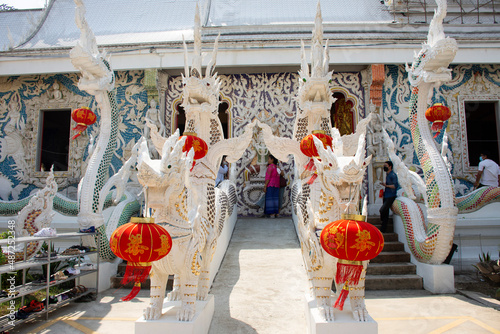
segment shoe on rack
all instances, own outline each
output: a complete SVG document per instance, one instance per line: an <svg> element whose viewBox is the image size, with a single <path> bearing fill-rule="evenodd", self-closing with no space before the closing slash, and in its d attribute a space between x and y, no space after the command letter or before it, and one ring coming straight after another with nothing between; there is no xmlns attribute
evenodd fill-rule
<svg viewBox="0 0 500 334"><path fill-rule="evenodd" d="M95 228L96 227L92 226L86 229L81 229L80 228L79 233L95 233Z"/></svg>
<svg viewBox="0 0 500 334"><path fill-rule="evenodd" d="M52 279L59 280L63 280L68 279L68 275L67 277L63 272L64 271L60 271L56 272L53 276L52 274L51 279L54 278Z"/></svg>
<svg viewBox="0 0 500 334"><path fill-rule="evenodd" d="M49 296L49 305L52 304L57 304L58 302L58 298L55 296ZM46 299L44 299L43 301L42 299L42 304L45 305L46 305Z"/></svg>
<svg viewBox="0 0 500 334"><path fill-rule="evenodd" d="M63 255L67 255L65 256L74 255L79 255L81 254L80 250L72 248L69 248L65 250L60 254Z"/></svg>
<svg viewBox="0 0 500 334"><path fill-rule="evenodd" d="M49 227L45 228L43 228L39 231L32 235L35 237L53 237L57 236L57 230Z"/></svg>
<svg viewBox="0 0 500 334"><path fill-rule="evenodd" d="M78 265L75 265L75 269L78 269L82 271L90 270L94 270L97 269L96 265L95 265L91 263L82 263Z"/></svg>

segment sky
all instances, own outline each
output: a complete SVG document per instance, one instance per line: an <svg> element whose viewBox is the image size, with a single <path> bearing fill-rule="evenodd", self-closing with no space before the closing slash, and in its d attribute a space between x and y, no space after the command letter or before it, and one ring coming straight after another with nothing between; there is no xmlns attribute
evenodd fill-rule
<svg viewBox="0 0 500 334"><path fill-rule="evenodd" d="M0 4L7 4L7 5L15 7L17 9L27 9L38 8L42 8L44 7L47 0L0 0Z"/></svg>

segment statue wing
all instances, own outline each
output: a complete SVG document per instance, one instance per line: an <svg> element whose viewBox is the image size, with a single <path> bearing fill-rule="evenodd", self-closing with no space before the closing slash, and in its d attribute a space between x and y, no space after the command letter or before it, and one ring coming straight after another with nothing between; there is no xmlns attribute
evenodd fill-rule
<svg viewBox="0 0 500 334"><path fill-rule="evenodd" d="M207 156L208 163L212 166L217 166L217 162L223 155L227 155L227 161L231 163L236 161L240 159L243 154L252 140L253 130L256 123L255 121L245 126L245 132L241 136L233 138L222 140L218 142L211 147Z"/></svg>
<svg viewBox="0 0 500 334"><path fill-rule="evenodd" d="M306 164L309 158L303 154L300 149L300 144L296 141L290 138L283 138L275 136L272 132L272 129L266 124L258 122L259 127L261 128L264 134L263 138L266 145L270 152L274 156L279 160L285 162L289 162L289 155L292 154L295 156L296 162L300 167Z"/></svg>

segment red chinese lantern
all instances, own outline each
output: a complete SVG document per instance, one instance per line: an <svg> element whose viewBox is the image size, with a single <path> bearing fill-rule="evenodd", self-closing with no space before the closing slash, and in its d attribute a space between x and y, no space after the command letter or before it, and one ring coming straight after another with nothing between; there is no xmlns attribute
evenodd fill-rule
<svg viewBox="0 0 500 334"><path fill-rule="evenodd" d="M194 160L197 160L203 158L206 154L208 150L208 146L204 140L196 136L196 133L190 132L184 132L183 136L180 138L186 138L185 143L182 150L184 152L189 152L192 147L194 150Z"/></svg>
<svg viewBox="0 0 500 334"><path fill-rule="evenodd" d="M81 135L82 132L86 130L87 126L94 124L96 121L96 115L87 107L82 107L72 111L71 117L77 124L77 126L72 129L78 131L78 133L71 138L74 139Z"/></svg>
<svg viewBox="0 0 500 334"><path fill-rule="evenodd" d="M132 299L137 295L141 288L141 284L148 276L151 270L151 262L159 260L164 257L170 252L172 245L172 240L168 232L162 227L154 223L154 218L131 217L130 222L121 226L114 231L110 240L110 247L115 255L127 261L127 265L125 274L121 283L125 285L129 282L134 281L134 287L128 296L120 298L124 301L128 301Z"/></svg>
<svg viewBox="0 0 500 334"><path fill-rule="evenodd" d="M425 116L428 121L433 122L432 127L431 125L431 130L436 133L434 137L435 139L439 135L443 126L443 122L447 120L451 117L451 112L449 108L440 103L436 103L425 111Z"/></svg>
<svg viewBox="0 0 500 334"><path fill-rule="evenodd" d="M314 161L311 157L317 157L319 156L313 137L314 136L321 140L325 149L328 147L332 147L332 138L324 133L326 132L322 130L316 130L302 139L300 145L300 149L303 154L311 158L307 165L305 167L306 170L310 170L312 171L316 169L314 165ZM316 171L307 183L312 184L317 177Z"/></svg>
<svg viewBox="0 0 500 334"><path fill-rule="evenodd" d="M337 271L335 279L337 284L344 284L341 292L334 306L342 310L346 298L349 292L349 286L356 286L359 282L360 277L363 269L362 261L373 259L381 252L384 246L384 240L381 232L374 226L364 221L366 216L356 215L343 215L341 220L334 221L327 225L322 231L320 238L321 244L324 250L329 254L339 259L337 265Z"/></svg>
<svg viewBox="0 0 500 334"><path fill-rule="evenodd" d="M332 146L332 138L324 133L325 131L320 130L316 130L302 139L300 145L300 149L302 153L309 157L317 157L319 156L313 139L313 135L322 141L325 149Z"/></svg>

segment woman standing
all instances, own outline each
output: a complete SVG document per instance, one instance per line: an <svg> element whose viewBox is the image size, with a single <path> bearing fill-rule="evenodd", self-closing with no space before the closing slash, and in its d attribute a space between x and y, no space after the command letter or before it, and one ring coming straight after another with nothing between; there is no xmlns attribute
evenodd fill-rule
<svg viewBox="0 0 500 334"><path fill-rule="evenodd" d="M226 178L227 174L229 168L228 163L226 160L226 155L224 155L221 160L221 162L217 176L216 180L215 181L215 186L218 187L221 182Z"/></svg>
<svg viewBox="0 0 500 334"><path fill-rule="evenodd" d="M279 199L280 179L279 174L277 171L277 166L278 160L273 156L269 154L268 161L268 166L266 172L264 192L265 192L265 214L270 216L272 218L278 217L279 209Z"/></svg>

